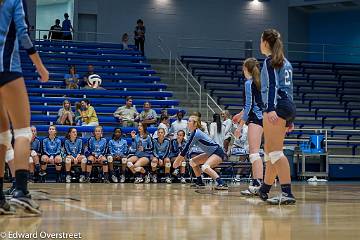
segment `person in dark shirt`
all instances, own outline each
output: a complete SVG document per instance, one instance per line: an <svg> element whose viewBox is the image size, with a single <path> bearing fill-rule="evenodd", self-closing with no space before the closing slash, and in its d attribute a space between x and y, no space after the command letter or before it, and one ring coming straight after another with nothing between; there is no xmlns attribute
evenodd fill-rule
<svg viewBox="0 0 360 240"><path fill-rule="evenodd" d="M144 51L145 33L145 27L143 21L144 20L139 19L137 22L137 26L135 27L134 36L135 44L137 48L138 49L140 50L143 56L144 56Z"/></svg>
<svg viewBox="0 0 360 240"><path fill-rule="evenodd" d="M71 31L73 31L73 29L70 19L69 21L69 17L68 13L65 13L64 16L65 20L62 23L62 27L61 31L62 31L63 40L72 40L72 35Z"/></svg>
<svg viewBox="0 0 360 240"><path fill-rule="evenodd" d="M60 25L60 20L58 19L55 20L55 25L51 26L48 36L48 39L53 40L61 40L63 36L62 35L62 31L61 33L62 27Z"/></svg>

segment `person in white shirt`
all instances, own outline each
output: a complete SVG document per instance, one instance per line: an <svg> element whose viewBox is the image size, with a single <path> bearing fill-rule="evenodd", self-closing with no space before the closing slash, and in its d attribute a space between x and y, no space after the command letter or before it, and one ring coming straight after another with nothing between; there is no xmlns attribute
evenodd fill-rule
<svg viewBox="0 0 360 240"><path fill-rule="evenodd" d="M225 132L225 126L221 121L220 115L216 113L213 116L213 121L210 125L210 137L218 144L223 148L224 148Z"/></svg>
<svg viewBox="0 0 360 240"><path fill-rule="evenodd" d="M225 110L221 112L221 116L223 121L223 125L225 125L225 137L223 145L224 145L224 151L227 152L228 152L230 143L231 141L231 133L233 125L230 115L229 111L227 110Z"/></svg>
<svg viewBox="0 0 360 240"><path fill-rule="evenodd" d="M187 120L183 120L184 114L184 112L182 111L178 111L176 117L177 115L177 120L172 123L170 128L169 133L171 135L172 139L176 139L177 135L177 133L181 130L185 132L185 137L187 133Z"/></svg>

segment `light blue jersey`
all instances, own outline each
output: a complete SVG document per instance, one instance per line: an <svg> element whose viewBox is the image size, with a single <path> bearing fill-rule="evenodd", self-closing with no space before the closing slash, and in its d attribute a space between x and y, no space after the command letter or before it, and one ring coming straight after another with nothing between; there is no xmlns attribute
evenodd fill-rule
<svg viewBox="0 0 360 240"><path fill-rule="evenodd" d="M66 139L64 143L64 148L67 155L70 155L75 158L80 154L83 154L83 141L81 139L77 138L73 143L70 139Z"/></svg>
<svg viewBox="0 0 360 240"><path fill-rule="evenodd" d="M88 141L88 153L85 155L89 156L90 155L94 155L95 157L104 156L106 156L105 155L107 148L107 140L104 138L97 139L93 136L94 137L90 137Z"/></svg>
<svg viewBox="0 0 360 240"><path fill-rule="evenodd" d="M154 151L153 149L153 154L155 157L163 160L163 159L168 157L169 156L170 148L170 140L165 138L161 144L158 138L155 138L153 141Z"/></svg>
<svg viewBox="0 0 360 240"><path fill-rule="evenodd" d="M205 134L204 132L199 129L195 129L191 134L189 139L184 148L181 152L180 155L184 157L185 157L188 151L195 145L205 152L206 154L211 155L220 148L221 149L220 145L218 145L215 141L211 139L209 135Z"/></svg>
<svg viewBox="0 0 360 240"><path fill-rule="evenodd" d="M275 110L277 103L278 99L286 99L293 100L293 70L292 66L289 61L285 57L283 66L279 69L274 69L271 65L271 55L264 60L263 66L261 72L261 89L262 99L265 106L265 112L270 112Z"/></svg>
<svg viewBox="0 0 360 240"><path fill-rule="evenodd" d="M47 137L48 138L44 138L42 142L43 152L43 154L45 154L50 157L52 156L54 157L61 154L61 141L59 138L55 137L53 140Z"/></svg>
<svg viewBox="0 0 360 240"><path fill-rule="evenodd" d="M128 152L128 148L127 141L124 139L121 138L117 140L113 139L111 139L108 143L108 153L113 156L126 156Z"/></svg>
<svg viewBox="0 0 360 240"><path fill-rule="evenodd" d="M252 80L247 80L245 83L245 100L244 111L242 119L246 122L248 119L249 115L251 112L255 114L258 119L262 119L262 111L263 105L260 91L257 88L255 84Z"/></svg>
<svg viewBox="0 0 360 240"><path fill-rule="evenodd" d="M5 0L0 6L0 72L22 72L21 67L19 51L19 42L29 55L33 54L36 52L31 41L28 33L28 29L26 17L26 2L23 0Z"/></svg>

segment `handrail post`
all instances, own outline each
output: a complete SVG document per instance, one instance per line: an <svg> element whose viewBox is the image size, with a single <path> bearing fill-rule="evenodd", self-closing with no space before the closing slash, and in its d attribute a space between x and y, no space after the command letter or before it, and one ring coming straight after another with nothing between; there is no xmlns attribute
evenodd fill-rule
<svg viewBox="0 0 360 240"><path fill-rule="evenodd" d="M189 97L188 92L189 79L189 75L187 71L186 76L186 93L187 99Z"/></svg>
<svg viewBox="0 0 360 240"><path fill-rule="evenodd" d="M201 85L199 85L199 112L201 112L202 106L202 94Z"/></svg>

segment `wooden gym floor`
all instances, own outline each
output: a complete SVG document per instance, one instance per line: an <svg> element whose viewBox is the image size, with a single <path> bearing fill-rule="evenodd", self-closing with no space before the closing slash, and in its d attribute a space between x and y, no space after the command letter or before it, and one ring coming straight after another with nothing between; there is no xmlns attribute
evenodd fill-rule
<svg viewBox="0 0 360 240"><path fill-rule="evenodd" d="M245 184L231 186L229 192L212 191L209 186L206 190L193 190L187 185L174 184L170 185L162 184L139 185L127 184L31 184L32 195L41 205L43 212L42 217L0 216L0 239L10 239L5 237L9 232L32 233L76 233L80 232L82 239L134 239L138 240L145 239L192 239L196 240L205 239L211 240L216 239L249 239L254 240L267 239L282 240L297 239L301 240L322 239L360 239L360 184L356 182L344 182L313 185L305 183L295 183L293 189L298 202L295 206L268 206L256 198L245 198L240 196L239 191L245 188ZM272 190L272 195L277 194L279 190L278 186Z"/></svg>

